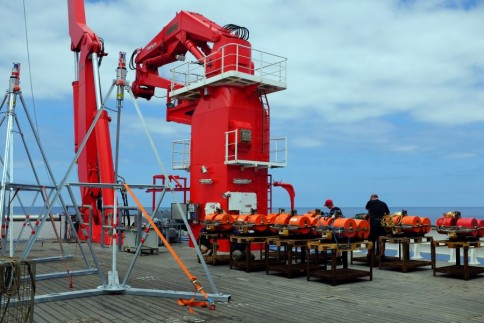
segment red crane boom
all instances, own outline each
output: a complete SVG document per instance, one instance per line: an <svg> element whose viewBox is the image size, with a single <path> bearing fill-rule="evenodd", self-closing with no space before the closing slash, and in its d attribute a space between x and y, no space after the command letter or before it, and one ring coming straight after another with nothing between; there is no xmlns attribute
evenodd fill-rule
<svg viewBox="0 0 484 323"><path fill-rule="evenodd" d="M98 37L86 24L84 5L84 0L68 0L69 31L71 38L71 50L75 52L78 65L77 78L73 83L74 127L75 152L84 138L98 110L101 106L101 99L99 81L99 77L96 73L100 59L107 55L104 51L102 42ZM81 183L115 183L112 153L109 130L109 116L104 110L78 159L78 178ZM81 187L82 211L85 223L89 223L89 216L92 209L93 221L91 241L101 242L102 226L106 221L103 217L102 208L104 208L104 217L109 218L114 205L114 193L113 189L89 187ZM83 235L81 228L79 232L80 239L87 239ZM106 236L104 241L110 243Z"/></svg>

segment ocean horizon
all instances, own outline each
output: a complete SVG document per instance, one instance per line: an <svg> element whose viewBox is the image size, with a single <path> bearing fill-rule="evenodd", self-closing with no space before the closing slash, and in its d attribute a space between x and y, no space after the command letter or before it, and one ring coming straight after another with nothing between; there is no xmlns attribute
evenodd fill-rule
<svg viewBox="0 0 484 323"><path fill-rule="evenodd" d="M434 225L436 220L444 214L450 211L457 211L461 212L461 216L465 218L469 218L484 219L484 207L396 207L388 206L392 215L403 210L407 211L407 215L421 216L429 218ZM351 207L340 206L344 217L351 218L358 214L365 213L367 212L364 207ZM14 215L23 215L26 213L32 215L36 215L42 211L42 207L29 207L23 208L27 211L25 213L21 207L14 207ZM302 215L312 210L319 209L323 212L328 212L328 208L319 207L297 207L296 211L298 215ZM290 207L272 207L272 213L276 213L281 209L285 210L285 212L290 212ZM52 214L59 214L63 213L63 208L55 206L52 210ZM162 206L160 210L169 214L171 210L171 207L166 207ZM148 212L152 211L150 205L149 207L145 207Z"/></svg>
<svg viewBox="0 0 484 323"><path fill-rule="evenodd" d="M465 218L469 218L484 219L484 207L396 207L388 206L392 215L403 210L407 211L408 215L420 216L429 218L434 225L436 220L444 214L450 211L457 211L461 212L461 216ZM360 207L351 207L337 206L341 208L344 217L352 218L357 214L366 213L364 206ZM297 214L302 215L312 210L319 209L323 212L328 212L328 208L318 207L302 207L296 208ZM290 210L290 207L282 207L286 212ZM282 208L275 208L274 206L273 211L275 212Z"/></svg>

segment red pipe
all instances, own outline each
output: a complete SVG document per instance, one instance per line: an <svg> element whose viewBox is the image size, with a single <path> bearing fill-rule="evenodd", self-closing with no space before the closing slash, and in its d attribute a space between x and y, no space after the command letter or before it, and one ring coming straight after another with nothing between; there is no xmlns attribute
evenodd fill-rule
<svg viewBox="0 0 484 323"><path fill-rule="evenodd" d="M292 185L288 183L279 182L275 182L274 181L273 186L279 186L283 188L288 192L290 199L291 207L291 211L295 210L294 209L295 190L294 189Z"/></svg>

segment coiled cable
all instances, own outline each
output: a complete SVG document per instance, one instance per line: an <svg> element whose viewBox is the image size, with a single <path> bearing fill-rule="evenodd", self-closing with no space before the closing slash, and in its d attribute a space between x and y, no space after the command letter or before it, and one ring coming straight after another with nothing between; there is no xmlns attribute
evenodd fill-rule
<svg viewBox="0 0 484 323"><path fill-rule="evenodd" d="M230 32L231 35L235 37L240 39L247 40L249 39L249 31L246 27L242 27L234 24L228 24L222 27L224 29Z"/></svg>

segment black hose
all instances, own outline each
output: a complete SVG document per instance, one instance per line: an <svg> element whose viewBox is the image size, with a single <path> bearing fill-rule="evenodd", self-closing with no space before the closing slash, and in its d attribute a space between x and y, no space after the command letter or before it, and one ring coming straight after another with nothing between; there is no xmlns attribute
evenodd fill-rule
<svg viewBox="0 0 484 323"><path fill-rule="evenodd" d="M246 27L242 27L234 24L228 24L222 27L222 28L230 32L233 37L245 40L248 40L249 38L249 31Z"/></svg>
<svg viewBox="0 0 484 323"><path fill-rule="evenodd" d="M103 56L105 56L105 50L104 41L100 36L99 38L101 45L100 54L98 60L98 67L100 67L102 62Z"/></svg>
<svg viewBox="0 0 484 323"><path fill-rule="evenodd" d="M135 70L136 68L134 61L136 56L140 51L141 49L139 48L137 49L135 49L132 54L130 58L129 64L129 68L132 70Z"/></svg>

